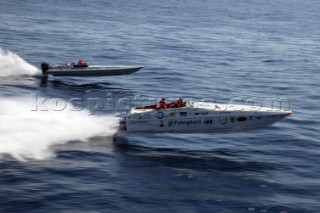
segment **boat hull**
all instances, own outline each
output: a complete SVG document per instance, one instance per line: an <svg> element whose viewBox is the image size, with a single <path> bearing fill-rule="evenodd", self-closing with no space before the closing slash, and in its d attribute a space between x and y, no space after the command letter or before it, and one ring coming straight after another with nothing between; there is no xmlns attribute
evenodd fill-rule
<svg viewBox="0 0 320 213"><path fill-rule="evenodd" d="M184 108L161 110L139 110L132 110L127 117L125 123L125 129L129 132L210 132L234 130L254 129L269 126L292 114L291 110L275 110L266 108L253 110L245 106L242 110L239 110L239 106L236 106L237 110L229 106L229 109L221 109L213 108L209 109L189 108Z"/></svg>
<svg viewBox="0 0 320 213"><path fill-rule="evenodd" d="M109 76L126 75L134 73L138 71L144 67L142 66L114 66L106 67L108 66L102 67L89 67L91 66L84 68L76 68L60 69L54 68L49 70L44 73L48 75L61 76L78 76L82 77L95 76Z"/></svg>

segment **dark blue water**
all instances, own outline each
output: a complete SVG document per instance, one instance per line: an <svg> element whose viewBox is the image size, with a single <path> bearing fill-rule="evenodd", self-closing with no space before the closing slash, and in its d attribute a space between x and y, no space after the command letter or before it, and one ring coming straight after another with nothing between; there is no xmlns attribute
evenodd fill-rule
<svg viewBox="0 0 320 213"><path fill-rule="evenodd" d="M290 0L192 1L101 1L14 1L0 1L0 151L0 212L227 212L257 212L300 213L319 212L320 202L320 117L319 113L320 89L320 3L316 0ZM200 134L137 134L123 139L114 137L119 115L140 101L153 103L156 99L163 96L173 99L179 97L201 100L205 98L225 103L233 99L272 100L289 99L294 115L270 127L246 132ZM144 69L132 75L94 78L58 78L50 77L46 83L33 74L41 72L37 68L43 60L51 63L72 62L80 58L93 64L128 65L145 65Z"/></svg>

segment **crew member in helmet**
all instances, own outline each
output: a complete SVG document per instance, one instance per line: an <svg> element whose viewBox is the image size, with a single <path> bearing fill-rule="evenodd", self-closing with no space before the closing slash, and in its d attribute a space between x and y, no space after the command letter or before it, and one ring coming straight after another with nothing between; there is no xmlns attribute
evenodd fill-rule
<svg viewBox="0 0 320 213"><path fill-rule="evenodd" d="M179 100L181 104L181 107L184 107L185 105L185 103L184 103L182 98L180 96Z"/></svg>
<svg viewBox="0 0 320 213"><path fill-rule="evenodd" d="M166 109L167 108L166 104L165 99L166 98L162 97L158 104L157 108L160 109Z"/></svg>
<svg viewBox="0 0 320 213"><path fill-rule="evenodd" d="M175 107L178 108L182 107L182 103L180 99L178 99L175 103Z"/></svg>
<svg viewBox="0 0 320 213"><path fill-rule="evenodd" d="M82 59L81 58L78 62L78 65L82 65L83 63Z"/></svg>

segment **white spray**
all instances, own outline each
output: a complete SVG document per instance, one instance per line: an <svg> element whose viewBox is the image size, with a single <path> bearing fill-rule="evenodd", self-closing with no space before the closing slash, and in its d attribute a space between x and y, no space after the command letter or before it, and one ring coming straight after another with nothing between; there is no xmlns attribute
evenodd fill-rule
<svg viewBox="0 0 320 213"><path fill-rule="evenodd" d="M34 66L28 63L23 59L16 54L6 50L1 49L0 47L0 76L4 76L23 75L34 75L40 72L39 71L35 66Z"/></svg>
<svg viewBox="0 0 320 213"><path fill-rule="evenodd" d="M110 115L100 116L90 116L90 114L87 110L77 111L71 111L67 109L62 111L32 111L35 107L35 103L30 99L20 97L12 99L0 100L0 158L8 154L19 160L35 159L39 160L49 158L54 156L54 152L50 148L51 145L68 143L68 141L75 140L87 141L90 137L97 136L111 136L117 131L116 128L118 124L119 118Z"/></svg>

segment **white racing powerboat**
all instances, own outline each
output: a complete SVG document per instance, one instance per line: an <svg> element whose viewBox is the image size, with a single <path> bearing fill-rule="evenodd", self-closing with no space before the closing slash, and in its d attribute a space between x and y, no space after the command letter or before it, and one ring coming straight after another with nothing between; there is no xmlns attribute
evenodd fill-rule
<svg viewBox="0 0 320 213"><path fill-rule="evenodd" d="M178 108L173 106L172 104L168 104L166 109L160 109L155 105L136 107L132 108L128 113L126 117L120 124L120 129L129 132L210 132L228 130L235 130L259 128L271 125L292 114L291 109L285 110L268 107L227 104L218 104L214 103L187 101L183 106Z"/></svg>
<svg viewBox="0 0 320 213"><path fill-rule="evenodd" d="M76 63L63 64L52 66L50 66L48 62L43 62L41 65L42 73L46 76L48 75L61 76L108 76L121 75L125 75L133 73L138 71L144 67L145 66L94 66L90 65L87 63L80 63L82 64Z"/></svg>

